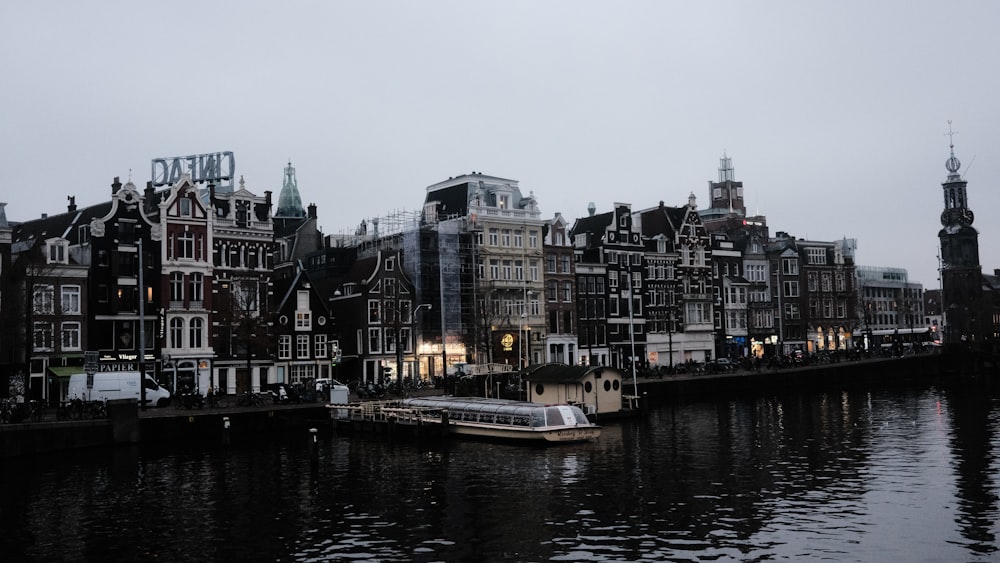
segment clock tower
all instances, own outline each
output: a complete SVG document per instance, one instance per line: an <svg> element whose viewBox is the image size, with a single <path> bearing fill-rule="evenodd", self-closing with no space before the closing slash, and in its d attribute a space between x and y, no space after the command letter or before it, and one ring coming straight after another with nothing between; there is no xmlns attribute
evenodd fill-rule
<svg viewBox="0 0 1000 563"><path fill-rule="evenodd" d="M989 315L984 307L981 266L979 261L978 232L972 226L974 215L968 204L966 189L968 184L959 173L961 164L954 152L953 137L956 133L949 130L950 144L950 155L945 164L948 174L946 181L942 183L944 199L944 209L940 217L942 228L939 233L941 260L942 306L945 318L944 340L946 344L963 344L971 346L980 344L987 334Z"/></svg>

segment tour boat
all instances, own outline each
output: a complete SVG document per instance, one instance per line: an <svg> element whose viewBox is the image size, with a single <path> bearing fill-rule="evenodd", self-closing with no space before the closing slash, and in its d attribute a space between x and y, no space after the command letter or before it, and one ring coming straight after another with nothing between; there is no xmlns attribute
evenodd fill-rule
<svg viewBox="0 0 1000 563"><path fill-rule="evenodd" d="M450 433L487 438L548 442L571 442L593 440L601 434L601 427L589 421L581 409L576 406L561 404L546 404L509 400L469 397L434 396L400 400L400 410L409 411L426 420L431 419L447 425Z"/></svg>

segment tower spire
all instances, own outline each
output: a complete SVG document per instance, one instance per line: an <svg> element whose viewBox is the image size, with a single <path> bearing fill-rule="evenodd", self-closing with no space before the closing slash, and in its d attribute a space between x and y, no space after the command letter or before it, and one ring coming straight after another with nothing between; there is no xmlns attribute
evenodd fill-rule
<svg viewBox="0 0 1000 563"><path fill-rule="evenodd" d="M948 119L949 131L945 135L949 136L949 143L950 155L946 162L946 168L949 172L948 181L952 181L960 179L958 172L961 166L961 163L954 153L953 137L959 133L952 130L952 121Z"/></svg>

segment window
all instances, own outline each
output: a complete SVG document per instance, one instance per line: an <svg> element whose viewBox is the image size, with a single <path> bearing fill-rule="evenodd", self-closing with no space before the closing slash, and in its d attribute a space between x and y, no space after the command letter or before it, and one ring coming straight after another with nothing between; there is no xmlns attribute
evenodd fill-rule
<svg viewBox="0 0 1000 563"><path fill-rule="evenodd" d="M203 292L203 274L195 272L190 274L189 279L189 293L191 301L200 304L204 297Z"/></svg>
<svg viewBox="0 0 1000 563"><path fill-rule="evenodd" d="M569 282L564 282L563 287L563 296L562 300L565 302L572 302L572 284Z"/></svg>
<svg viewBox="0 0 1000 563"><path fill-rule="evenodd" d="M61 299L60 303L62 312L65 314L70 314L77 315L81 313L80 292L80 286L76 285L67 285L61 287Z"/></svg>
<svg viewBox="0 0 1000 563"><path fill-rule="evenodd" d="M319 358L323 358L327 357L327 335L323 334L317 334L314 338L314 345L315 357Z"/></svg>
<svg viewBox="0 0 1000 563"><path fill-rule="evenodd" d="M300 289L297 293L297 303L295 315L295 331L311 330L311 311L309 307L309 291Z"/></svg>
<svg viewBox="0 0 1000 563"><path fill-rule="evenodd" d="M799 297L799 285L798 281L783 281L784 291L784 296L789 297Z"/></svg>
<svg viewBox="0 0 1000 563"><path fill-rule="evenodd" d="M762 264L747 264L745 267L745 271L748 281L753 282L765 282L765 266Z"/></svg>
<svg viewBox="0 0 1000 563"><path fill-rule="evenodd" d="M278 359L291 359L291 335L280 335L278 343Z"/></svg>
<svg viewBox="0 0 1000 563"><path fill-rule="evenodd" d="M529 260L529 272L531 281L539 281L539 267L538 260Z"/></svg>
<svg viewBox="0 0 1000 563"><path fill-rule="evenodd" d="M58 239L48 242L48 263L56 263L63 264L67 263L67 241Z"/></svg>
<svg viewBox="0 0 1000 563"><path fill-rule="evenodd" d="M489 265L490 279L495 280L499 279L499 259L491 259Z"/></svg>
<svg viewBox="0 0 1000 563"><path fill-rule="evenodd" d="M309 345L310 337L306 334L296 335L296 358L303 359L309 358Z"/></svg>
<svg viewBox="0 0 1000 563"><path fill-rule="evenodd" d="M183 334L183 319L179 317L176 317L170 320L170 347L173 348L178 349L183 347L183 342L182 338Z"/></svg>
<svg viewBox="0 0 1000 563"><path fill-rule="evenodd" d="M179 215L183 217L190 217L192 214L192 204L191 200L187 197L181 197L178 203Z"/></svg>
<svg viewBox="0 0 1000 563"><path fill-rule="evenodd" d="M380 329L376 328L368 328L368 344L370 353L377 353L381 352L381 333Z"/></svg>
<svg viewBox="0 0 1000 563"><path fill-rule="evenodd" d="M520 248L524 246L523 241L523 234L521 230L514 230L514 246Z"/></svg>
<svg viewBox="0 0 1000 563"><path fill-rule="evenodd" d="M557 263L556 256L551 254L546 257L546 273L556 273L556 265Z"/></svg>
<svg viewBox="0 0 1000 563"><path fill-rule="evenodd" d="M825 272L821 275L822 287L822 291L827 292L832 291L832 278L830 272Z"/></svg>
<svg viewBox="0 0 1000 563"><path fill-rule="evenodd" d="M368 305L368 323L380 323L381 315L381 303L377 300L369 300Z"/></svg>
<svg viewBox="0 0 1000 563"><path fill-rule="evenodd" d="M807 277L807 286L809 292L814 292L818 291L817 274L816 272L808 272Z"/></svg>
<svg viewBox="0 0 1000 563"><path fill-rule="evenodd" d="M490 228L488 235L488 244L492 246L498 246L499 242L499 232L497 228Z"/></svg>
<svg viewBox="0 0 1000 563"><path fill-rule="evenodd" d="M189 327L189 346L192 348L200 348L204 347L203 338L204 320L198 316L190 320Z"/></svg>
<svg viewBox="0 0 1000 563"><path fill-rule="evenodd" d="M33 313L38 314L53 314L53 306L54 290L52 285L48 284L36 284L33 290Z"/></svg>
<svg viewBox="0 0 1000 563"><path fill-rule="evenodd" d="M185 232L178 235L178 258L185 259L194 259L194 235L189 232Z"/></svg>
<svg viewBox="0 0 1000 563"><path fill-rule="evenodd" d="M807 259L809 264L813 264L820 265L826 264L826 250L823 248L807 248Z"/></svg>
<svg viewBox="0 0 1000 563"><path fill-rule="evenodd" d="M547 283L546 294L547 300L554 303L557 299L557 283L550 279Z"/></svg>
<svg viewBox="0 0 1000 563"><path fill-rule="evenodd" d="M564 254L561 258L561 273L566 274L571 273L570 260L570 256Z"/></svg>
<svg viewBox="0 0 1000 563"><path fill-rule="evenodd" d="M529 248L538 248L538 232L533 230L529 231ZM557 243L561 244L561 240Z"/></svg>
<svg viewBox="0 0 1000 563"><path fill-rule="evenodd" d="M511 247L511 230L507 229L501 229L501 240L502 246L507 247Z"/></svg>
<svg viewBox="0 0 1000 563"><path fill-rule="evenodd" d="M787 275L798 275L798 260L795 258L782 258L782 274Z"/></svg>
<svg viewBox="0 0 1000 563"><path fill-rule="evenodd" d="M512 262L509 260L504 260L502 263L502 280L512 280Z"/></svg>
<svg viewBox="0 0 1000 563"><path fill-rule="evenodd" d="M63 322L61 328L61 349L64 351L79 351L81 348L81 341L80 337L81 329L81 324L78 322Z"/></svg>
<svg viewBox="0 0 1000 563"><path fill-rule="evenodd" d="M785 311L785 318L794 320L800 318L800 309L798 303L786 303L784 307Z"/></svg>
<svg viewBox="0 0 1000 563"><path fill-rule="evenodd" d="M236 211L236 222L238 227L247 227L249 222L249 202L245 201L236 201L235 205Z"/></svg>
<svg viewBox="0 0 1000 563"><path fill-rule="evenodd" d="M184 293L183 289L184 285L183 273L178 271L170 273L170 301L174 302L177 307L184 299Z"/></svg>
<svg viewBox="0 0 1000 563"><path fill-rule="evenodd" d="M33 345L34 351L47 351L51 350L53 345L52 338L52 323L48 322L34 322L33 333Z"/></svg>
<svg viewBox="0 0 1000 563"><path fill-rule="evenodd" d="M524 281L524 271L523 262L520 260L516 260L514 263L514 279L520 281Z"/></svg>
<svg viewBox="0 0 1000 563"><path fill-rule="evenodd" d="M686 322L689 324L705 324L711 322L712 316L711 318L710 304L703 302L688 302L686 310Z"/></svg>

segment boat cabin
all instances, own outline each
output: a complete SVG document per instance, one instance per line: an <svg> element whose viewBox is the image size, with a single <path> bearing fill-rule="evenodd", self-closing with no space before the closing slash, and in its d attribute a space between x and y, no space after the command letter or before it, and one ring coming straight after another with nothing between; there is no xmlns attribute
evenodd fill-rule
<svg viewBox="0 0 1000 563"><path fill-rule="evenodd" d="M623 402L623 372L615 368L600 366L586 366L559 364L544 364L529 367L524 377L526 382L528 401L540 403L577 405L589 416L599 416L603 414L616 414L622 412Z"/></svg>

